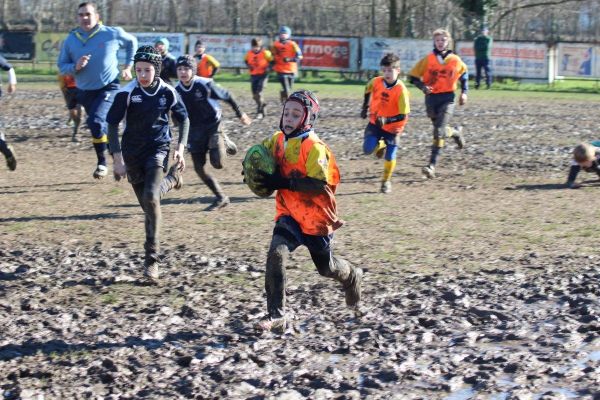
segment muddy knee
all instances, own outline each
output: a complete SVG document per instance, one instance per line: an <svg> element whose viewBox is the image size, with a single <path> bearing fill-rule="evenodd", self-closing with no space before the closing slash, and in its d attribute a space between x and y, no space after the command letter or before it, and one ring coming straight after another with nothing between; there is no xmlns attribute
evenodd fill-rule
<svg viewBox="0 0 600 400"><path fill-rule="evenodd" d="M224 140L220 132L218 132L210 136L209 143L209 156L210 162L213 168L218 169L223 169L222 161L225 155L225 149Z"/></svg>

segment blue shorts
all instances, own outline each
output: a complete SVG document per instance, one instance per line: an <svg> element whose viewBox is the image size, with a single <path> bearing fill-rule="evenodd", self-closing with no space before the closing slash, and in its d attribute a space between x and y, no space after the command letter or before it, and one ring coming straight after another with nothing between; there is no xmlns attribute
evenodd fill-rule
<svg viewBox="0 0 600 400"><path fill-rule="evenodd" d="M306 246L311 254L313 253L320 254L327 252L331 253L331 243L333 238L333 234L325 236L316 236L303 233L298 223L291 216L282 216L277 221L273 231L273 237L280 236L286 239L286 244L290 252L302 245Z"/></svg>
<svg viewBox="0 0 600 400"><path fill-rule="evenodd" d="M365 154L371 154L375 149L380 139L383 140L386 145L385 159L390 161L396 158L397 149L400 135L391 134L375 124L369 123L365 129L363 143L363 150Z"/></svg>

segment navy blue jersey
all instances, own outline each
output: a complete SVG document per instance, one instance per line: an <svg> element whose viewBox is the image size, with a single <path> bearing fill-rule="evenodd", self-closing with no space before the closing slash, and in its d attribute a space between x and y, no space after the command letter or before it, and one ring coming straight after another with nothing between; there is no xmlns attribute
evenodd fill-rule
<svg viewBox="0 0 600 400"><path fill-rule="evenodd" d="M115 97L114 102L109 111L106 119L109 124L116 125L125 118L125 127L123 132L121 144L123 155L145 154L163 145L171 143L171 134L169 124L169 111L179 123L184 122L188 115L184 105L174 88L159 79L159 85L152 94L140 86L136 79L118 91Z"/></svg>
<svg viewBox="0 0 600 400"><path fill-rule="evenodd" d="M190 127L194 128L213 125L217 123L221 120L222 112L218 99L228 102L232 107L239 118L242 115L236 102L228 91L214 82L211 78L206 78L194 76L189 87L184 86L182 82L178 83L175 88L181 97L188 111L190 120Z"/></svg>

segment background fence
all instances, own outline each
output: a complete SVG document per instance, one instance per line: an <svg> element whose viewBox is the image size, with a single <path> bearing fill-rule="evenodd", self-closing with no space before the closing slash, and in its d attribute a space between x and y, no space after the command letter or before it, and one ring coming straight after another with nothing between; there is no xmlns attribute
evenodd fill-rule
<svg viewBox="0 0 600 400"><path fill-rule="evenodd" d="M492 48L492 66L495 76L521 79L552 80L565 77L600 79L600 46L581 43L559 43L549 46L545 42L495 41ZM379 61L385 53L392 52L400 57L403 70L407 71L421 58L432 50L431 40L386 38L382 37L334 37L298 36L293 38L302 49L304 56L301 67L306 70L343 71L351 72L374 71L379 70ZM250 48L251 35L181 33L131 32L138 38L139 44L152 44L160 37L166 37L170 43L170 52L176 57L187 52L193 54L196 41L200 39L204 42L209 53L219 60L223 68L245 68L243 57ZM9 60L28 61L35 63L55 63L63 41L68 33L41 33L0 31L0 53ZM469 41L458 41L453 47L473 72L474 66L473 43ZM263 37L264 43L270 43L270 38ZM123 62L124 52L120 52L120 57Z"/></svg>

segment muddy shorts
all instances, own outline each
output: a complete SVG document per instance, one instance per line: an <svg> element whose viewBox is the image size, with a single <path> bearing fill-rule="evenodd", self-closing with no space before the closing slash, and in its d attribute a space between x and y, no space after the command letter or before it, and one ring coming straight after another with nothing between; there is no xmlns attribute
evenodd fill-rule
<svg viewBox="0 0 600 400"><path fill-rule="evenodd" d="M190 139L188 142L188 151L193 155L194 165L201 166L206 165L206 158L208 153L211 165L217 169L223 168L223 161L225 158L225 146L223 136L220 129L220 122L210 127L190 128Z"/></svg>
<svg viewBox="0 0 600 400"><path fill-rule="evenodd" d="M455 105L454 100L456 95L452 92L450 93L444 93L428 95L425 98L425 102L427 115L432 121L434 128L434 138L436 139L445 138L445 128L449 121L454 111Z"/></svg>
<svg viewBox="0 0 600 400"><path fill-rule="evenodd" d="M282 216L277 221L273 231L273 238L278 237L285 239L285 243L289 250L291 252L302 245L306 246L311 254L316 253L316 254L331 253L331 243L333 238L333 234L326 236L316 236L303 233L298 223L291 216Z"/></svg>
<svg viewBox="0 0 600 400"><path fill-rule="evenodd" d="M136 155L129 155L123 154L126 166L127 176L129 183L133 185L138 184L144 181L147 169L161 167L165 172L168 165L169 145L163 145L151 153L144 155L134 154Z"/></svg>

